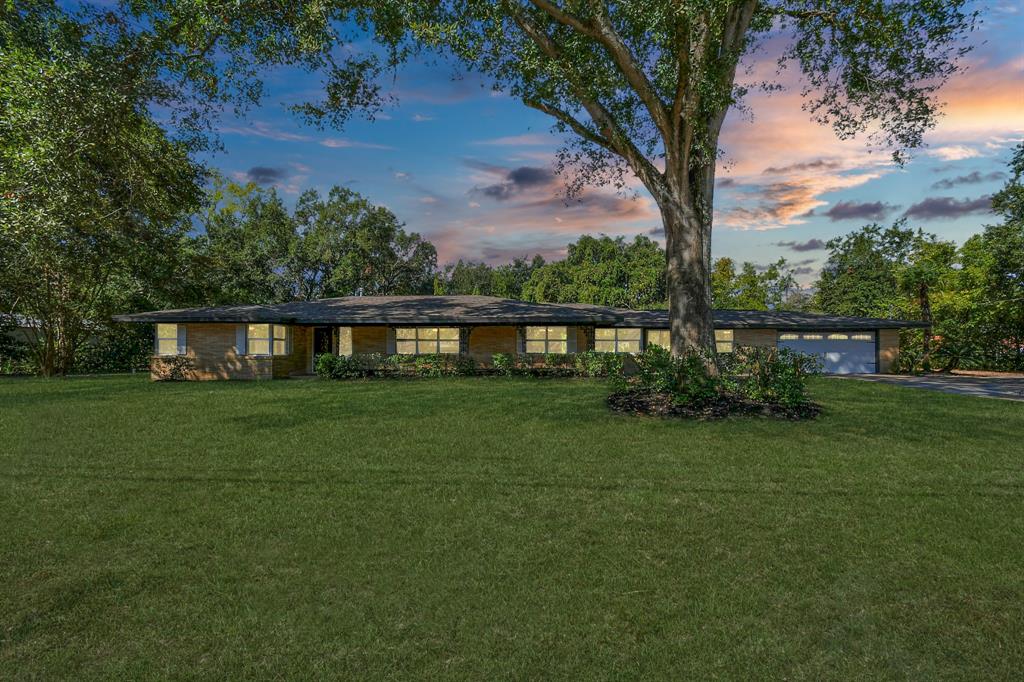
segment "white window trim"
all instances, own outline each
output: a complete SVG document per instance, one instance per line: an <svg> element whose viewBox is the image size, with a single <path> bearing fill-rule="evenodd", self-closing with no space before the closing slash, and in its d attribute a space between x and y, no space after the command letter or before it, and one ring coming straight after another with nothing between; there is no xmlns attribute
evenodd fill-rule
<svg viewBox="0 0 1024 682"><path fill-rule="evenodd" d="M241 334L242 348L238 349L243 356L256 357L282 357L291 355L292 351L292 330L290 326L286 325L271 323L262 323L253 322L241 324L242 333ZM284 329L285 352L280 354L274 354L275 340L280 340L275 335L275 330L278 326ZM250 347L252 339L268 342L268 353L256 353L250 352ZM252 338L249 334L249 329L250 325L259 326L267 326L269 337L260 336Z"/></svg>
<svg viewBox="0 0 1024 682"><path fill-rule="evenodd" d="M158 357L175 357L182 356L187 354L187 333L185 324L175 323L158 323L154 329L154 355ZM175 353L160 353L160 342L163 340L175 340ZM175 337L159 337L159 328L161 324L174 326L175 330Z"/></svg>

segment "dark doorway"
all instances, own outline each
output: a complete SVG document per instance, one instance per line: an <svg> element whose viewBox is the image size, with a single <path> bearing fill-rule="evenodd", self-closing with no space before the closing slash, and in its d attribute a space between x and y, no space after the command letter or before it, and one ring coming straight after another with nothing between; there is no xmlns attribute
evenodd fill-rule
<svg viewBox="0 0 1024 682"><path fill-rule="evenodd" d="M326 353L333 353L333 328L329 327L315 327L313 334L313 352L314 356Z"/></svg>

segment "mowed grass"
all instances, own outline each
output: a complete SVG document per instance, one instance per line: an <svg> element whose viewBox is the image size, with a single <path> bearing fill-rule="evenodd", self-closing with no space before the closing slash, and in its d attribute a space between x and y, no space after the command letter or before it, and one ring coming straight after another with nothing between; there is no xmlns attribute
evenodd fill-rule
<svg viewBox="0 0 1024 682"><path fill-rule="evenodd" d="M693 423L614 416L605 409L602 383L565 380L466 379L333 383L313 381L163 384L128 378L0 381L0 678L101 678L584 679L1019 679L1024 663L1024 404L948 395L853 381L816 379L812 391L827 411L810 424L748 419Z"/></svg>

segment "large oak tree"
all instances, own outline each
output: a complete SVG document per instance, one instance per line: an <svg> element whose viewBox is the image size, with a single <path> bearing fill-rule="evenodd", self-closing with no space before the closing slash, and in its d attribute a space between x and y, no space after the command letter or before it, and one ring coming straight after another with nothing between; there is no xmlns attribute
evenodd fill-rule
<svg viewBox="0 0 1024 682"><path fill-rule="evenodd" d="M954 71L967 48L962 41L975 22L964 0L325 0L301 2L286 0L141 0L101 11L108 24L134 28L137 48L129 58L152 64L181 95L178 100L206 103L186 109L178 120L192 123L213 103L233 101L242 105L259 100L260 69L271 63L298 64L324 74L324 97L296 109L314 121L340 126L357 110L372 115L388 101L377 77L408 59L436 51L489 78L493 85L549 116L571 139L559 157L571 191L591 182L625 183L630 173L640 180L659 206L666 234L667 272L673 352L714 348L710 275L715 172L723 121L744 94L735 77L740 60L765 38L787 43L782 62L795 64L803 76L805 105L814 120L833 127L841 139L867 133L898 157L919 144L938 113L937 90ZM342 44L370 39L380 50L342 49Z"/></svg>

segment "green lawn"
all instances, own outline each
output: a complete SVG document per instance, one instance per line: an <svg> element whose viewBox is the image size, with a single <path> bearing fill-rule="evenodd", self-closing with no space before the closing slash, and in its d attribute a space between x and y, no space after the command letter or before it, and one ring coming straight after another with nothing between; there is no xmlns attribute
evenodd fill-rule
<svg viewBox="0 0 1024 682"><path fill-rule="evenodd" d="M753 419L692 423L614 416L605 409L601 383L564 380L468 379L338 383L308 382L152 384L140 378L0 380L0 679L65 677L505 679L563 678L1018 679L1024 663L1024 404L941 394L860 382L818 379L812 391L827 411L816 423L791 423Z"/></svg>

